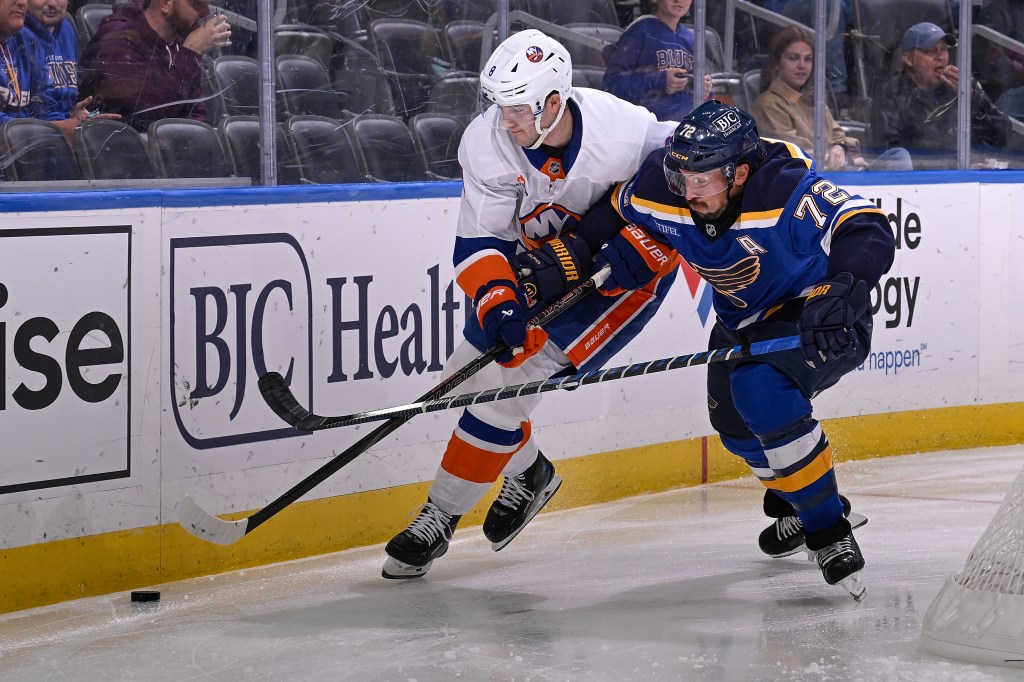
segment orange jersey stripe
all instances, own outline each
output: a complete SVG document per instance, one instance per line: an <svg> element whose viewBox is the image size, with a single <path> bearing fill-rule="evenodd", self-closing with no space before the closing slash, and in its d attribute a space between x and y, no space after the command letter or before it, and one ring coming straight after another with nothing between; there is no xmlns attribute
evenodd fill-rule
<svg viewBox="0 0 1024 682"><path fill-rule="evenodd" d="M458 478L475 483L490 483L495 482L507 463L520 448L529 440L531 431L531 422L522 422L523 439L515 450L505 453L495 453L465 442L455 433L450 440L440 466L448 473Z"/></svg>
<svg viewBox="0 0 1024 682"><path fill-rule="evenodd" d="M660 277L654 280L642 289L625 293L616 306L611 309L602 317L592 324L590 334L583 338L565 352L570 361L577 367L581 366L590 356L594 354L623 327L652 299L652 293Z"/></svg>
<svg viewBox="0 0 1024 682"><path fill-rule="evenodd" d="M464 261L456 267L456 280L461 289L471 298L475 298L480 287L494 280L505 280L513 282L517 280L507 259L497 251L490 250L483 252L477 257Z"/></svg>

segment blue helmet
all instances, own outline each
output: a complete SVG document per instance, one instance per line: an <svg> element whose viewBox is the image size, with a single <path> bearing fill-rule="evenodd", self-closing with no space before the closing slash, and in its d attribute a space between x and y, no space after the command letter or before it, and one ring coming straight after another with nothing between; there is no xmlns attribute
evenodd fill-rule
<svg viewBox="0 0 1024 682"><path fill-rule="evenodd" d="M752 171L757 169L764 157L764 147L757 130L754 119L744 111L716 100L709 100L698 107L680 121L671 138L664 162L666 177L670 187L676 188L672 176L678 176L682 171L700 173L721 168L730 186L734 180L736 165L747 162Z"/></svg>

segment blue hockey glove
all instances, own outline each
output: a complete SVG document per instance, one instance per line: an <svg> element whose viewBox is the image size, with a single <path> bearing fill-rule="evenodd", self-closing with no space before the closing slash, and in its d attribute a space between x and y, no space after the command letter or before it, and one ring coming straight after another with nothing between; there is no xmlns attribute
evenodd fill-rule
<svg viewBox="0 0 1024 682"><path fill-rule="evenodd" d="M516 255L514 264L520 285L525 293L528 305L532 307L539 302L557 299L590 276L592 271L592 254L585 241L574 233L569 232L552 239L537 248Z"/></svg>
<svg viewBox="0 0 1024 682"><path fill-rule="evenodd" d="M618 295L628 290L640 289L653 280L659 272L670 260L671 248L654 239L641 227L630 224L604 244L594 259L594 270L598 271L608 264L612 272L600 289L601 293L607 295Z"/></svg>
<svg viewBox="0 0 1024 682"><path fill-rule="evenodd" d="M548 338L546 332L537 327L526 328L527 319L516 288L512 283L503 281L493 281L480 288L476 302L477 314L489 348L503 342L509 349L497 356L496 361L507 367L517 367L534 355L541 349Z"/></svg>
<svg viewBox="0 0 1024 682"><path fill-rule="evenodd" d="M811 368L822 369L827 362L846 356L851 356L856 352L854 324L870 307L869 286L862 280L855 281L850 273L840 273L830 282L821 283L808 296L798 322L798 330L805 360Z"/></svg>

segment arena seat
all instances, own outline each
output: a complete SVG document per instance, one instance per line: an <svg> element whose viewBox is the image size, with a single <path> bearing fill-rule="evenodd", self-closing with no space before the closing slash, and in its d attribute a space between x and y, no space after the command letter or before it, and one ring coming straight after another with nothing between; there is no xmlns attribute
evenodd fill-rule
<svg viewBox="0 0 1024 682"><path fill-rule="evenodd" d="M147 132L149 151L159 177L168 178L206 178L229 177L233 175L233 170L221 145L216 129L206 123L191 119L169 118L156 121L150 124Z"/></svg>
<svg viewBox="0 0 1024 682"><path fill-rule="evenodd" d="M365 113L396 115L396 109L389 82L379 69L371 67L354 69L338 69L333 74L333 88L341 97L343 112L347 117Z"/></svg>
<svg viewBox="0 0 1024 682"><path fill-rule="evenodd" d="M254 185L262 185L262 159L260 139L260 119L255 116L230 116L222 120L218 128L224 149L238 177L250 177ZM301 180L294 151L280 125L276 125L276 154L278 162L278 170L277 177L279 185L299 184Z"/></svg>
<svg viewBox="0 0 1024 682"><path fill-rule="evenodd" d="M6 180L11 181L77 180L82 179L71 145L61 130L48 121L24 118L15 118L7 121L0 128L0 167Z"/></svg>
<svg viewBox="0 0 1024 682"><path fill-rule="evenodd" d="M138 131L128 124L117 120L95 118L84 121L78 128L75 137L76 156L84 179L99 180L153 179L157 177L156 169L148 152L146 142Z"/></svg>
<svg viewBox="0 0 1024 682"><path fill-rule="evenodd" d="M618 25L618 14L613 0L527 0L526 8L529 13L541 19L563 26L570 24L579 23Z"/></svg>
<svg viewBox="0 0 1024 682"><path fill-rule="evenodd" d="M220 104L220 108L226 116L255 115L259 112L259 64L254 58L238 55L226 55L215 58L210 68L210 81L215 98Z"/></svg>
<svg viewBox="0 0 1024 682"><path fill-rule="evenodd" d="M460 117L467 121L477 114L479 107L479 78L475 76L461 75L456 75L438 80L430 90L429 99L426 103L425 111L432 113L444 113Z"/></svg>
<svg viewBox="0 0 1024 682"><path fill-rule="evenodd" d="M392 84L392 88L399 115L407 117L420 113L426 106L433 83L453 70L438 35L434 28L422 22L409 19L378 19L371 22L369 32L371 48L380 60L382 71Z"/></svg>
<svg viewBox="0 0 1024 682"><path fill-rule="evenodd" d="M352 120L350 125L361 149L368 180L384 182L403 182L424 181L429 179L425 157L420 153L409 128L401 118L390 116L369 114L359 116Z"/></svg>
<svg viewBox="0 0 1024 682"><path fill-rule="evenodd" d="M357 143L349 130L349 124L330 118L311 115L299 115L289 118L284 124L287 135L297 160L300 178L304 182L316 184L340 184L366 182L363 160Z"/></svg>
<svg viewBox="0 0 1024 682"><path fill-rule="evenodd" d="M461 178L461 167L458 160L458 146L466 125L457 117L445 114L423 113L415 116L409 121L409 126L418 149L422 155L432 176L442 180L456 180Z"/></svg>
<svg viewBox="0 0 1024 682"><path fill-rule="evenodd" d="M580 42L576 42L568 39L564 39L560 41L569 53L572 61L573 68L586 66L604 69L606 65L605 58L601 49L590 47ZM611 45L615 44L623 32L619 26L596 24L569 24L564 27L583 35L600 40Z"/></svg>
<svg viewBox="0 0 1024 682"><path fill-rule="evenodd" d="M333 89L327 69L313 58L300 55L279 55L276 60L276 73L279 101L281 108L281 118L287 118L298 115L313 115L337 118L342 118L343 101L340 95Z"/></svg>
<svg viewBox="0 0 1024 682"><path fill-rule="evenodd" d="M293 54L310 57L321 63L326 69L330 69L335 45L331 37L326 33L313 26L298 24L285 24L275 28L274 35L274 47L276 55Z"/></svg>

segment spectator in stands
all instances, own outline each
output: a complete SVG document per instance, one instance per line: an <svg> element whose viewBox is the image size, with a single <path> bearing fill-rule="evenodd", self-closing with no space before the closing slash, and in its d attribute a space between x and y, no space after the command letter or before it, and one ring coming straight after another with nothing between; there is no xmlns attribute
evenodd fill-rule
<svg viewBox="0 0 1024 682"><path fill-rule="evenodd" d="M957 88L959 72L957 67L949 64L949 49L956 45L956 39L932 22L921 22L910 27L901 39L900 47L903 70L884 85L872 104L872 131L876 144L885 149L903 146L910 150L915 169L955 168L958 97ZM971 100L970 132L972 144L981 151L998 149L1006 146L1011 126L1009 118L996 107L975 80Z"/></svg>
<svg viewBox="0 0 1024 682"><path fill-rule="evenodd" d="M53 87L53 95L59 107L66 111L72 111L78 101L77 72L77 36L70 21L65 21L69 0L28 0L28 13L25 18L25 41L38 45L45 56L45 63L50 83Z"/></svg>
<svg viewBox="0 0 1024 682"><path fill-rule="evenodd" d="M34 118L52 122L70 136L74 134L74 126L88 114L83 107L69 109L58 104L46 72L44 59L38 45L30 40L28 32L23 30L29 6L25 0L0 0L0 58L3 62L0 72L0 124L14 118Z"/></svg>
<svg viewBox="0 0 1024 682"><path fill-rule="evenodd" d="M1024 119L1024 54L1001 47L977 34L972 41L973 72L987 93L996 100L996 106L1002 111L1019 119ZM975 23L992 29L1018 42L1024 42L1024 4L1017 0L987 0L981 7Z"/></svg>
<svg viewBox="0 0 1024 682"><path fill-rule="evenodd" d="M207 121L207 112L202 93L203 55L231 44L230 27L223 15L209 15L209 0L138 0L132 3L115 5L112 15L105 19L86 48L79 65L81 73L80 88L83 94L94 97L101 111L118 113L139 130L145 131L152 121L173 117Z"/></svg>
<svg viewBox="0 0 1024 682"><path fill-rule="evenodd" d="M811 86L814 58L813 38L810 32L800 27L790 27L781 30L774 35L769 46L770 61L762 71L761 82L768 85L754 103L751 111L762 134L794 143L809 153L813 153L814 119L814 94ZM859 142L856 138L848 137L842 127L836 123L827 106L825 112L826 148L822 166L824 170L858 170L870 167L875 170L913 170L909 153L902 148L888 150L871 164L861 154Z"/></svg>
<svg viewBox="0 0 1024 682"><path fill-rule="evenodd" d="M826 26L835 25L835 31L826 37L825 64L826 78L842 109L849 107L848 90L848 74L846 60L846 31L852 27L853 13L850 0L842 0L836 5L827 2L828 7L838 6L838 17L826 16ZM816 6L814 0L758 0L756 4L813 28Z"/></svg>
<svg viewBox="0 0 1024 682"><path fill-rule="evenodd" d="M45 105L54 102L40 65L30 58L31 53L26 47L22 31L27 11L27 0L0 0L0 55L3 61L3 67L0 71L0 123L16 118L42 117Z"/></svg>
<svg viewBox="0 0 1024 682"><path fill-rule="evenodd" d="M64 115L63 119L53 117L53 121L68 137L73 139L76 127L90 116L88 108L92 101L91 97L78 101L77 56L77 36L71 22L66 19L69 0L28 0L28 13L25 17L25 29L22 33L26 51L33 59L43 65L45 74L51 87L52 105L48 101L44 106L53 106L53 111ZM102 114L102 118L121 118L116 114Z"/></svg>
<svg viewBox="0 0 1024 682"><path fill-rule="evenodd" d="M677 121L690 112L694 105L691 72L694 66L694 37L692 31L681 23L682 17L689 12L692 0L652 0L653 14L640 17L629 26L615 45L607 46L604 53L607 66L601 87L624 100L646 107L661 121L672 120ZM704 99L711 95L711 76L705 75Z"/></svg>

